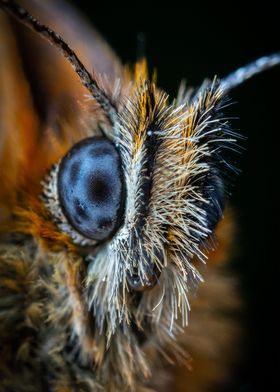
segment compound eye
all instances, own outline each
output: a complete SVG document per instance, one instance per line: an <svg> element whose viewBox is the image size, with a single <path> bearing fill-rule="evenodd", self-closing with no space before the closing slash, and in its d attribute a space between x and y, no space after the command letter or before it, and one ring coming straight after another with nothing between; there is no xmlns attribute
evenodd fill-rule
<svg viewBox="0 0 280 392"><path fill-rule="evenodd" d="M58 174L58 194L61 207L67 219L74 229L87 238L98 241L104 240L111 236L119 227L122 219L124 202L124 188L120 156L114 144L105 138L99 137L91 137L83 140L74 145L61 161Z"/></svg>

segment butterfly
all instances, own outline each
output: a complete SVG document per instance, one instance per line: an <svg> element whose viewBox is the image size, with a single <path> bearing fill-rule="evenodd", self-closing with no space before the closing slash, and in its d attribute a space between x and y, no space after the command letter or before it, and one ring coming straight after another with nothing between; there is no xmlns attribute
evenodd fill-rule
<svg viewBox="0 0 280 392"><path fill-rule="evenodd" d="M224 272L224 261L228 256L234 231L231 214L225 207L229 180L237 171L230 157L239 147L241 136L232 129L226 114L230 91L254 75L280 63L280 53L259 59L222 79L207 80L196 90L182 86L173 102L149 74L146 60L142 59L133 67L122 66L117 57L95 30L91 29L67 3L52 1L42 2L0 0L0 6L18 22L11 20L1 11L0 37L1 51L0 69L1 87L0 173L2 181L0 196L0 339L1 345L0 374L0 391L65 391L175 390L177 371L172 364L185 364L191 370L184 375L184 383L188 391L200 389L225 377L227 364L221 353L234 346L239 330L233 320L220 320L216 313L234 310L239 306L234 280Z"/></svg>

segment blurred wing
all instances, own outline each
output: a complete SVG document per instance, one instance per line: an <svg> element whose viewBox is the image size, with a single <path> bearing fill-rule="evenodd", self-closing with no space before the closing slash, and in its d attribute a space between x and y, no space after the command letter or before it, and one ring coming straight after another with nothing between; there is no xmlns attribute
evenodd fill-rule
<svg viewBox="0 0 280 392"><path fill-rule="evenodd" d="M18 54L16 41L9 24L4 14L0 11L0 113L0 176L1 180L0 197L0 220L8 214L8 210L15 202L15 189L18 185L20 177L24 173L20 173L20 168L26 164L25 160L30 156L33 149L38 127L37 116L33 109L32 97L30 96L29 86L22 69L21 59Z"/></svg>
<svg viewBox="0 0 280 392"><path fill-rule="evenodd" d="M34 187L34 192L38 191L40 180L50 166L77 140L97 132L97 124L101 114L98 106L88 98L88 92L81 84L79 79L66 59L52 46L33 32L13 20L9 20L4 13L0 10L0 173L2 184L0 194L0 218L7 214L10 205L14 205L19 187ZM19 2L42 22L60 34L73 49L90 72L106 76L108 86L113 86L116 80L122 76L122 67L117 57L97 32L89 26L71 6L63 1L53 0L43 1L23 0Z"/></svg>
<svg viewBox="0 0 280 392"><path fill-rule="evenodd" d="M57 49L44 42L41 37L30 31L21 25L15 24L19 46L26 74L30 80L36 106L40 114L44 119L49 116L53 116L55 111L58 115L65 114L70 105L75 105L76 101L81 98L81 94L87 93L69 64L58 51ZM22 0L20 3L42 22L62 36L67 43L69 43L85 66L90 72L94 70L94 74L105 74L112 81L119 77L121 72L120 62L112 51L98 33L88 25L78 13L68 4L63 1L51 0L46 1L26 0Z"/></svg>

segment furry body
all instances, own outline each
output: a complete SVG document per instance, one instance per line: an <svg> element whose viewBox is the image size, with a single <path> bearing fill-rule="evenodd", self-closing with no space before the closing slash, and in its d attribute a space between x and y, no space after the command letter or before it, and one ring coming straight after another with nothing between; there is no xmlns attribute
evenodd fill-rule
<svg viewBox="0 0 280 392"><path fill-rule="evenodd" d="M228 354L237 334L234 321L221 315L238 308L234 280L224 273L223 264L230 252L231 218L227 217L216 226L222 215L222 177L229 164L224 164L224 149L235 143L236 135L230 130L222 112L227 101L218 81L208 82L194 95L184 90L173 103L169 102L167 94L158 88L154 80L150 81L145 61L137 63L133 71L123 67L95 31L91 32L69 7L59 8L53 0L44 5L25 1L26 7L69 40L86 65L93 66L96 74L106 72L107 76L97 75L99 85L108 93L118 109L119 116L113 129L94 99L85 99L86 92L65 60L56 50L21 26L12 27L7 18L1 14L1 45L6 55L0 59L1 138L0 171L3 182L0 198L1 217L0 272L0 336L1 342L0 391L74 391L163 390L163 385L169 390L203 391L211 384L223 380L234 353ZM98 245L83 239L70 229L59 208L56 185L56 168L61 159L73 144L87 137L99 136L103 133L117 144L122 159L127 196L123 224L112 239ZM139 294L130 291L126 279L136 269L142 283L147 279L147 267L151 260L161 273L159 281L153 289ZM213 251L213 238L220 248ZM74 33L70 26L74 23L77 27ZM37 58L36 65L28 58ZM62 11L65 25L61 26ZM188 366L179 368L180 363Z"/></svg>

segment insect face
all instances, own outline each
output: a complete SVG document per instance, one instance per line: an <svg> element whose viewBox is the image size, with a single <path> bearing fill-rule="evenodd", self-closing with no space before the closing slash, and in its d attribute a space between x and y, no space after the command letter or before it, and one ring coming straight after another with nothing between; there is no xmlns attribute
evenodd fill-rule
<svg viewBox="0 0 280 392"><path fill-rule="evenodd" d="M130 88L130 98L124 97L119 107L119 115L110 133L111 140L97 137L85 139L73 146L45 180L44 191L44 201L58 227L70 236L77 245L95 245L94 250L89 250L86 258L89 262L86 280L88 306L95 312L99 308L99 329L107 319L107 329L113 331L126 320L144 317L148 314L155 321L160 315L152 310L160 300L163 292L170 291L170 297L164 297L158 311L167 323L171 323L177 310L171 297L182 296L181 311L187 316L187 289L202 279L193 262L198 259L205 260L202 247L211 234L222 214L224 204L223 175L226 167L221 158L224 147L235 143L235 134L229 129L222 112L225 99L223 91L215 81L190 101L186 98L170 104L167 95L149 80L144 62L140 74L135 74L134 84ZM133 300L133 291L143 291L139 308ZM151 291L146 289L152 289L156 283L157 288Z"/></svg>
<svg viewBox="0 0 280 392"><path fill-rule="evenodd" d="M90 49L93 41L98 55L112 74L108 80L104 75L92 75L64 39L11 0L0 0L0 6L36 33L33 38L44 53L44 45L52 44L61 53L52 52L61 75L69 64L74 68L72 89L66 77L62 94L49 75L53 68L37 62L41 73L48 76L43 87L49 91L48 115L38 115L30 95L38 90L27 87L46 79L28 74L29 56L23 56L25 67L20 74L27 78L19 96L29 97L27 113L17 126L20 130L16 135L22 149L11 149L10 132L3 150L12 151L5 171L4 195L0 200L8 212L6 227L1 220L0 262L0 279L1 287L0 336L6 358L0 360L0 379L4 368L4 379L8 390L27 391L21 380L39 380L41 374L45 377L40 387L35 386L32 391L47 390L54 391L71 390L92 391L101 388L110 391L146 390L151 366L147 353L156 352L169 359L168 350L175 356L187 358L174 338L188 322L189 294L203 280L199 267L206 262L208 252L215 240L215 230L224 213L229 177L235 170L227 152L238 150L239 135L232 130L224 112L230 90L256 73L280 63L280 54L275 54L248 65L223 79L207 80L195 91L182 88L177 98L172 100L149 75L145 61L140 61L133 69L108 64L108 48L90 39ZM220 299L220 291L230 297L232 285L218 274L218 266L207 296L206 306L197 315L204 320L198 324L199 338L190 336L189 345L204 340L209 310L208 294ZM30 143L21 143L26 117L33 119ZM23 369L15 388L10 364L16 362L16 371ZM51 117L50 113L55 106L59 96L58 115ZM59 8L53 0L55 11L49 19L52 23ZM214 324L220 320L214 314Z"/></svg>

